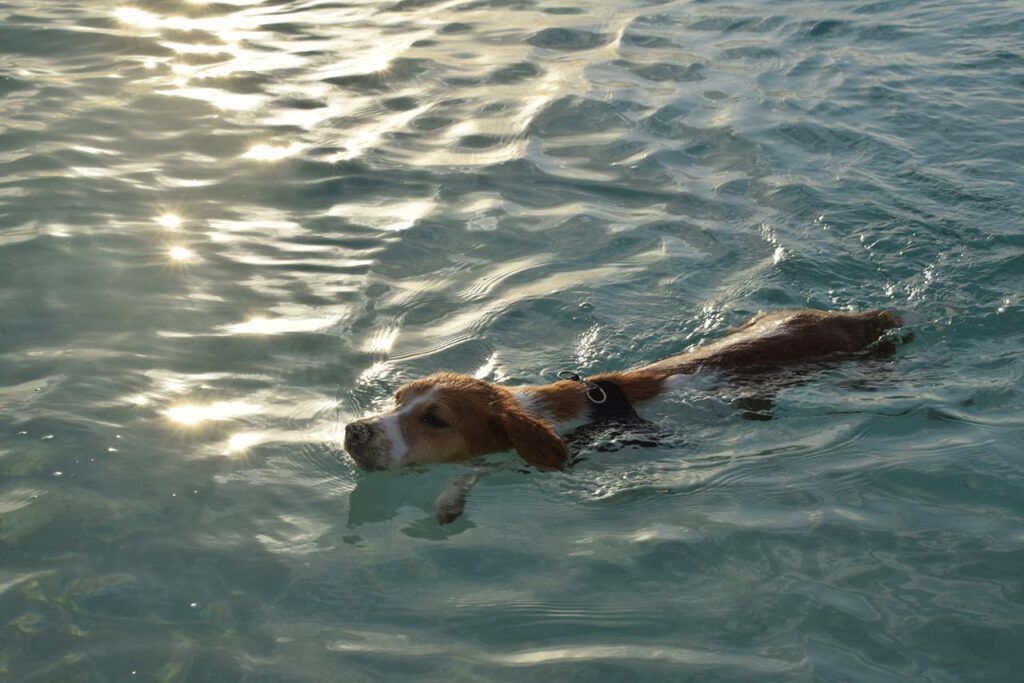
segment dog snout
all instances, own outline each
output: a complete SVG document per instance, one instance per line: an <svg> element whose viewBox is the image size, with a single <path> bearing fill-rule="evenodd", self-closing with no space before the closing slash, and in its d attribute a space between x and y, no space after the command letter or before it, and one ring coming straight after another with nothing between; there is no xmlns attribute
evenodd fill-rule
<svg viewBox="0 0 1024 683"><path fill-rule="evenodd" d="M370 440L372 436L372 431L369 425L364 421L357 421L347 425L345 429L345 437L344 442L346 449L358 448L367 444Z"/></svg>

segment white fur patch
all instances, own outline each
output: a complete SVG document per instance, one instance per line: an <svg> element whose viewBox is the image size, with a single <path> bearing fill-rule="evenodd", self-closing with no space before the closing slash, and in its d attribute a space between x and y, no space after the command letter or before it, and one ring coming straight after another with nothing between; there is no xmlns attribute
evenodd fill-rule
<svg viewBox="0 0 1024 683"><path fill-rule="evenodd" d="M387 443L387 457L388 461L385 465L389 468L403 467L408 459L408 446L401 429L399 414L393 414L380 419L380 425Z"/></svg>
<svg viewBox="0 0 1024 683"><path fill-rule="evenodd" d="M388 460L387 467L392 468L399 468L409 464L409 448L401 427L401 420L413 412L416 407L432 400L436 392L436 388L431 390L401 406L398 410L387 416L380 419L380 424L388 444Z"/></svg>
<svg viewBox="0 0 1024 683"><path fill-rule="evenodd" d="M585 414L576 417L570 420L557 420L547 411L540 408L540 402L536 396L524 391L516 391L512 394L521 407L527 412L545 422L551 424L556 433L567 433L589 422L589 415Z"/></svg>
<svg viewBox="0 0 1024 683"><path fill-rule="evenodd" d="M437 391L437 388L433 388L422 395L403 405L396 413L398 415L406 415L413 411L416 407L433 399Z"/></svg>
<svg viewBox="0 0 1024 683"><path fill-rule="evenodd" d="M536 397L531 394L524 391L513 391L513 396L523 410L542 419L547 419L546 416L542 415Z"/></svg>

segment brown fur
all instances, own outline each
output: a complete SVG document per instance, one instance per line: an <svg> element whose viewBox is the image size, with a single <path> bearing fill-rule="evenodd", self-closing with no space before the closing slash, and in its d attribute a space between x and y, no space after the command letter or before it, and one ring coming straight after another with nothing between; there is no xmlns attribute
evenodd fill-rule
<svg viewBox="0 0 1024 683"><path fill-rule="evenodd" d="M395 397L399 407L433 390L434 400L411 413L404 427L406 438L416 443L423 453L418 462L434 462L466 459L490 452L515 449L524 460L544 470L562 469L567 456L566 446L549 425L522 409L508 389L463 375L444 372L411 383L401 388ZM450 429L433 429L423 423L421 415L431 409L450 425Z"/></svg>
<svg viewBox="0 0 1024 683"><path fill-rule="evenodd" d="M689 351L631 371L601 374L590 378L595 381L612 380L621 386L632 403L646 401L659 394L665 379L674 375L687 374L703 368L731 371L750 371L762 368L776 368L797 362L813 360L835 355L847 355L861 350L878 340L884 331L902 324L898 317L886 312L872 311L857 313L832 312L802 309L778 311L758 314L720 340L699 346Z"/></svg>
<svg viewBox="0 0 1024 683"><path fill-rule="evenodd" d="M501 417L501 425L512 446L524 460L542 470L557 470L564 469L568 456L568 450L565 444L550 425L528 413L516 403Z"/></svg>
<svg viewBox="0 0 1024 683"><path fill-rule="evenodd" d="M396 392L396 409L382 419L397 420L408 447L405 464L457 461L512 448L526 461L543 470L563 469L567 458L567 449L550 424L525 409L511 389L459 374L444 372L407 384ZM843 313L808 310L790 310L759 314L723 338L638 369L593 376L592 380L611 380L619 384L630 401L637 404L659 395L667 378L707 368L735 373L782 366L793 363L859 352L878 340L885 330L901 324L898 318L886 312ZM534 402L533 409L555 421L568 422L589 414L584 384L563 380L547 385L515 388ZM346 428L346 449L361 456L354 459L364 466L370 466L366 453L381 454L381 418L365 418ZM446 426L431 425L431 417L441 418ZM372 438L366 438L368 428L375 434Z"/></svg>
<svg viewBox="0 0 1024 683"><path fill-rule="evenodd" d="M535 397L538 408L558 421L570 421L586 411L587 407L587 400L585 396L585 388L581 383L567 380L562 380L549 384L517 387L518 390Z"/></svg>

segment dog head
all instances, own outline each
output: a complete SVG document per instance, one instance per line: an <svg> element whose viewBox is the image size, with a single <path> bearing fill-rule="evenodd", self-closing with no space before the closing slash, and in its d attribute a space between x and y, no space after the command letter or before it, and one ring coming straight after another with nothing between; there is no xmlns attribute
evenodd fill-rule
<svg viewBox="0 0 1024 683"><path fill-rule="evenodd" d="M346 426L344 448L358 465L367 470L394 469L411 465L462 461L488 453L514 449L529 463L546 470L563 469L567 456L566 446L550 425L526 410L508 389L461 374L441 373L405 385L396 392L394 408L387 413L358 420Z"/></svg>

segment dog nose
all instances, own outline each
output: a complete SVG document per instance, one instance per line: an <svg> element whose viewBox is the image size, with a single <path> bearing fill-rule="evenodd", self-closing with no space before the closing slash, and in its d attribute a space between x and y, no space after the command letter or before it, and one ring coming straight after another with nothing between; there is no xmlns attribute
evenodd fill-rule
<svg viewBox="0 0 1024 683"><path fill-rule="evenodd" d="M370 428L364 422L354 422L347 425L345 429L345 446L347 449L351 447L358 447L365 444L370 440L371 434Z"/></svg>

